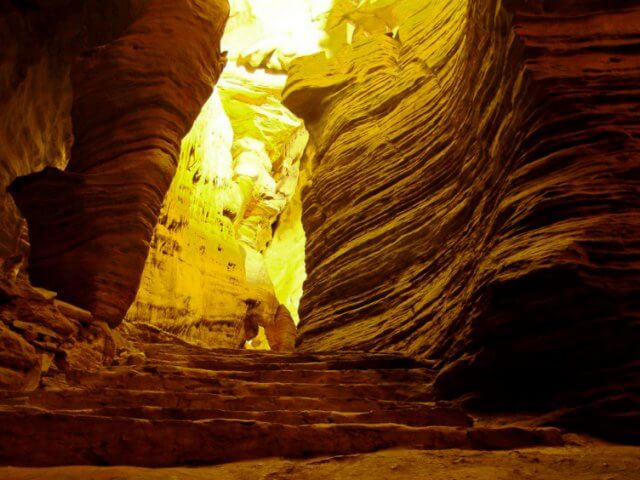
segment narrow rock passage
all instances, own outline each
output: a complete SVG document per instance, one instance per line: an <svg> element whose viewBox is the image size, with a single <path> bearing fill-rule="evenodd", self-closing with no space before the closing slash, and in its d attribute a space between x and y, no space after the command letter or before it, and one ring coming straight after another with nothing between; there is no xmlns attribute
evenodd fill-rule
<svg viewBox="0 0 640 480"><path fill-rule="evenodd" d="M556 428L494 427L474 427L474 418L450 403L433 401L431 388L434 372L424 363L394 354L352 352L287 354L238 350L212 350L194 346L140 323L127 339L142 353L135 365L112 367L99 372L69 371L63 379L49 379L42 388L26 394L2 393L0 412L0 463L23 466L99 465L126 465L154 467L220 463L274 456L290 458L361 453L399 446L423 449L453 449L496 450L534 446L563 445L562 433ZM55 432L55 439L41 432Z"/></svg>

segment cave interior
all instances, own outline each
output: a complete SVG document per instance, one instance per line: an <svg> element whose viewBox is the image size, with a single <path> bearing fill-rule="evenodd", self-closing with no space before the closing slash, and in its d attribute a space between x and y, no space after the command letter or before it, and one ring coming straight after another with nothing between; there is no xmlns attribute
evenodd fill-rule
<svg viewBox="0 0 640 480"><path fill-rule="evenodd" d="M640 1L627 0L0 0L0 479L345 478L515 479L640 479Z"/></svg>

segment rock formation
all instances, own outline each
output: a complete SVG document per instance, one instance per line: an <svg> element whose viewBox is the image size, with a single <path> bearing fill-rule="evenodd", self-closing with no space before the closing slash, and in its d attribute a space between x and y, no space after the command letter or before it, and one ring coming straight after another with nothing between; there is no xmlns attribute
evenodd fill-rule
<svg viewBox="0 0 640 480"><path fill-rule="evenodd" d="M261 328L267 333L251 346L269 346L268 338L273 338L279 349L292 349L295 337L295 324L286 309L296 313L304 271L304 251L300 217L295 215L288 206L297 193L299 161L307 141L307 134L300 120L291 114L281 103L280 92L284 84L284 74L272 67L270 73L249 71L238 66L248 34L239 37L236 32L245 24L237 25L232 21L227 28L224 48L228 50L229 65L182 144L177 173L165 199L153 237L140 288L127 317L128 321L148 322L183 338L212 347L237 348L258 335ZM232 6L232 18L248 14L247 22L259 22L248 5ZM290 276L292 251L298 267ZM274 240L274 230L281 232ZM261 51L252 51L258 57Z"/></svg>
<svg viewBox="0 0 640 480"><path fill-rule="evenodd" d="M20 478L11 465L46 467L75 464L163 467L280 456L290 458L277 477L290 478L305 455L335 455L317 465L366 462L355 455L386 448L492 450L547 446L560 471L578 479L575 452L588 457L586 445L603 445L595 438L640 443L639 288L640 130L637 116L640 87L640 6L620 0L268 0L86 0L4 0L0 14L0 223L0 476ZM618 463L601 478L632 478L638 462ZM473 468L483 454L461 454L475 479ZM510 466L532 454L513 451ZM66 470L43 470L57 478Z"/></svg>
<svg viewBox="0 0 640 480"><path fill-rule="evenodd" d="M51 377L70 370L97 371L113 363L117 355L125 361L130 352L125 341L104 323L93 318L91 313L57 299L55 293L33 288L23 274L16 277L0 276L0 390L31 391L39 387L44 377Z"/></svg>
<svg viewBox="0 0 640 480"><path fill-rule="evenodd" d="M632 112L640 74L636 45L640 34L639 8L626 2L399 1L394 6L398 32L371 34L338 51L331 61L318 55L293 61L284 103L304 119L311 136L310 185L302 191L303 221L307 237L307 277L301 307L298 347L303 350L390 350L438 360L444 368L436 383L443 397L478 391L493 405L572 405L571 417L591 417L590 430L636 436L639 375L637 364L639 275L636 253L640 227L638 121Z"/></svg>
<svg viewBox="0 0 640 480"><path fill-rule="evenodd" d="M162 201L175 172L181 140L188 131L225 65L220 56L219 42L228 12L226 2L216 1L148 0L139 15L121 36L82 55L72 65L73 106L72 111L74 142L68 167L65 172L49 169L13 183L12 193L29 224L31 251L29 271L32 282L60 293L61 297L92 312L96 317L114 326L120 322L135 296Z"/></svg>
<svg viewBox="0 0 640 480"><path fill-rule="evenodd" d="M0 393L0 440L13 439L0 442L0 464L35 466L84 465L98 462L103 465L134 465L154 467L177 465L212 464L270 456L298 457L323 454L339 455L374 451L384 447L415 446L425 449L497 450L535 446L562 446L565 440L558 428L478 424L460 408L446 402L433 402L430 383L433 373L427 365L400 355L345 352L319 355L310 354L217 350L195 347L153 327L124 323L120 329L145 358L135 366L117 366L99 372L69 371L66 380L27 394ZM57 431L57 442L52 442L42 431Z"/></svg>

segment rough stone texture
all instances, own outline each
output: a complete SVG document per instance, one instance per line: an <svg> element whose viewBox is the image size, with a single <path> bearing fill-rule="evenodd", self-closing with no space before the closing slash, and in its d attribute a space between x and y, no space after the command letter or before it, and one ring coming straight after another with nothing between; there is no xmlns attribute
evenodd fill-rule
<svg viewBox="0 0 640 480"><path fill-rule="evenodd" d="M119 35L139 12L144 0L55 0L22 2L5 0L0 11L0 133L0 259L18 255L26 257L28 253L27 234L22 217L5 189L16 177L38 171L47 166L62 168L66 165L72 140L71 125L71 104L72 96L69 72L73 58L84 50L106 42Z"/></svg>
<svg viewBox="0 0 640 480"><path fill-rule="evenodd" d="M142 3L140 14L120 37L81 55L72 65L73 106L72 110L74 143L69 164L65 172L50 169L14 182L11 192L29 224L31 242L30 275L33 282L58 292L62 298L91 311L97 319L116 325L122 320L136 293L163 198L175 172L180 144L211 91L224 65L219 48L219 43L229 6L223 1L150 0Z"/></svg>
<svg viewBox="0 0 640 480"><path fill-rule="evenodd" d="M126 356L127 344L104 323L94 320L89 312L56 299L56 293L33 288L23 274L13 277L0 275L0 390L23 391L35 390L44 378L50 378L69 370L80 369L87 372L96 371L113 362L115 357L121 355Z"/></svg>
<svg viewBox="0 0 640 480"><path fill-rule="evenodd" d="M424 449L446 449L501 450L540 445L559 446L565 444L559 429L524 425L475 424L474 419L452 403L432 401L433 371L424 363L395 354L374 354L358 352L337 352L329 354L254 352L239 350L214 350L193 346L153 326L124 324L119 330L144 357L130 366L121 365L93 373L80 368L66 371L66 377L28 394L0 394L0 465L46 466L91 464L163 467L190 464L211 464L269 456L296 457L329 454L363 453L396 446L411 446ZM55 442L41 432L57 432Z"/></svg>
<svg viewBox="0 0 640 480"><path fill-rule="evenodd" d="M23 242L23 220L6 189L15 178L41 169L47 165L62 167L66 164L71 135L71 124L70 113L71 95L68 60L50 55L45 46L46 42L60 43L58 36L52 33L37 35L29 25L40 20L36 13L22 10L9 2L4 2L0 18L0 109L2 113L0 120L0 150L2 157L0 164L0 259L27 253L27 247Z"/></svg>
<svg viewBox="0 0 640 480"><path fill-rule="evenodd" d="M510 480L528 478L551 480L598 480L609 478L620 480L636 480L640 474L640 456L637 448L589 445L585 447L549 448L537 448L504 452L496 451L477 452L460 450L432 451L397 449L369 454L329 456L311 459L264 459L239 462L211 467L190 467L159 469L148 469L129 467L89 467L83 466L35 469L10 467L0 468L0 476L14 480L112 480L116 478L120 480L209 480L218 478L228 480L244 480L251 478L302 480L350 479L439 480Z"/></svg>
<svg viewBox="0 0 640 480"><path fill-rule="evenodd" d="M218 174L219 166L232 164L231 147L233 131L216 92L204 106L190 133L183 141L179 166L163 205L158 223L155 228L140 287L135 300L127 314L127 321L141 321L150 323L190 340L202 342L211 346L236 348L245 343L242 320L247 308L243 296L247 288L244 269L245 255L240 245L236 242L232 224L222 214L226 207Z"/></svg>
<svg viewBox="0 0 640 480"><path fill-rule="evenodd" d="M303 350L334 349L393 350L436 359L445 367L436 383L439 394L453 397L473 390L508 406L577 405L575 425L606 435L637 439L640 430L638 365L640 274L637 256L640 221L638 117L640 10L633 2L451 1L420 2L400 0L394 10L399 27L397 35L374 34L338 52L334 61L317 56L294 61L284 103L304 119L311 134L311 183L303 192L303 220L307 236L307 280L301 307L298 347Z"/></svg>
<svg viewBox="0 0 640 480"><path fill-rule="evenodd" d="M281 105L279 91L282 79L270 80L254 78L247 72L237 69L223 73L214 93L203 108L189 133L182 143L178 170L167 195L154 234L139 291L126 319L151 323L188 340L219 348L239 348L257 335L257 325L272 330L280 303L265 264L264 252L271 243L275 224L296 190L299 163L307 138L302 122ZM255 324L256 328L244 328L246 322ZM291 322L292 334L295 339L295 325ZM290 339L286 348L292 348Z"/></svg>
<svg viewBox="0 0 640 480"><path fill-rule="evenodd" d="M260 20L249 2L232 2L230 20L225 31L224 46L229 62L214 91L182 143L177 173L166 196L152 240L139 291L126 317L128 321L150 323L190 341L211 347L226 348L250 347L269 348L268 336L276 342L274 349L292 349L296 325L277 308L282 304L296 314L302 280L299 267L290 276L292 258L304 269L304 243L282 242L291 227L301 227L300 217L289 215L288 205L296 192L299 162L308 138L302 122L283 106L280 95L285 79L283 72L247 71L236 63L241 49L248 43L256 43L256 35L276 35L260 29ZM286 209L287 221L280 221ZM296 229L296 240L301 238Z"/></svg>

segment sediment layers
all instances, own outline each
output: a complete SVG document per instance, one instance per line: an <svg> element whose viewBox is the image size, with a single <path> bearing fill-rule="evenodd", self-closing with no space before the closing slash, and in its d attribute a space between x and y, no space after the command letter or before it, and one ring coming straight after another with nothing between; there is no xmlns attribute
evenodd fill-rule
<svg viewBox="0 0 640 480"><path fill-rule="evenodd" d="M332 61L317 56L294 61L284 103L304 119L311 134L310 184L302 193L303 221L307 237L307 280L301 305L298 347L303 350L394 350L439 360L444 370L435 381L441 396L455 396L474 391L493 404L571 405L575 425L608 434L632 436L637 421L638 375L637 358L640 269L637 240L640 233L638 168L640 164L637 111L640 64L636 50L640 35L639 8L620 2L507 2L432 1L422 5L406 0L395 5L397 32L373 34L338 52ZM581 415L598 420L587 424Z"/></svg>
<svg viewBox="0 0 640 480"><path fill-rule="evenodd" d="M120 322L135 296L163 199L175 172L181 142L210 94L225 63L218 45L229 10L225 1L149 1L143 3L140 14L119 37L83 54L72 65L73 106L72 111L74 143L66 172L49 169L14 182L12 192L17 204L28 221L31 241L30 276L34 283L58 292L62 298L91 311L96 318L115 326Z"/></svg>

